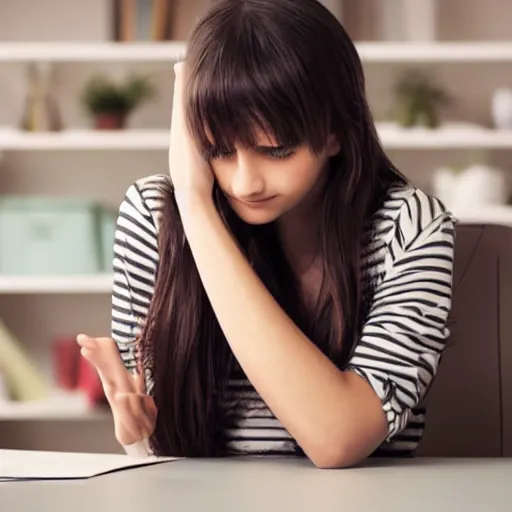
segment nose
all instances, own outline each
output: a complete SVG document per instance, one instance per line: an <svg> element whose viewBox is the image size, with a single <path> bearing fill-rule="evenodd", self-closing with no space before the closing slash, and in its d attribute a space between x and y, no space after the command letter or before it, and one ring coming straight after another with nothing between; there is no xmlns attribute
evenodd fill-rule
<svg viewBox="0 0 512 512"><path fill-rule="evenodd" d="M246 156L240 151L237 160L237 165L232 182L232 192L235 197L242 200L254 201L264 196L265 190L265 183L261 174L257 169L257 166L253 160L248 156Z"/></svg>

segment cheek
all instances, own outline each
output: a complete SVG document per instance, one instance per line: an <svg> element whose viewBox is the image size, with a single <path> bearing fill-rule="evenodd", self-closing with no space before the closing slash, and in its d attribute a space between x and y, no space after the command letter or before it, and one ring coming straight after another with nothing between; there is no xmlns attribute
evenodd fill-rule
<svg viewBox="0 0 512 512"><path fill-rule="evenodd" d="M223 189L229 183L230 177L230 172L229 167L220 161L215 162L209 163L215 179Z"/></svg>
<svg viewBox="0 0 512 512"><path fill-rule="evenodd" d="M291 165L286 174L287 179L284 185L287 187L290 193L301 195L305 193L314 186L320 177L325 166L324 162L316 160L306 159L308 160L299 161L292 165Z"/></svg>

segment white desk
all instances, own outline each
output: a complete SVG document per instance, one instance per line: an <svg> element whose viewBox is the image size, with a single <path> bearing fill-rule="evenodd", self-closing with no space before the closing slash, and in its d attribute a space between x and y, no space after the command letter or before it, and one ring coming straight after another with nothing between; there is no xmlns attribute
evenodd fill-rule
<svg viewBox="0 0 512 512"><path fill-rule="evenodd" d="M150 512L173 511L227 512L232 511L327 512L391 511L479 512L512 511L512 459L446 459L370 460L361 467L344 470L317 470L306 459L260 459L183 460L113 473L86 480L64 481L44 481L0 483L0 510L25 512L30 510L60 512L146 511Z"/></svg>

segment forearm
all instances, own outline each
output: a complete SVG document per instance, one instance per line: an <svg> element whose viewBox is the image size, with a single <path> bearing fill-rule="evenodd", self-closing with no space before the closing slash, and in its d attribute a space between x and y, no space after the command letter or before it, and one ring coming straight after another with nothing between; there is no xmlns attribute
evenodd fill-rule
<svg viewBox="0 0 512 512"><path fill-rule="evenodd" d="M351 439L360 422L348 411L365 410L364 398L354 386L354 376L359 382L359 377L341 372L299 329L276 302L253 270L224 225L212 202L197 200L188 204L182 216L185 230L202 282L221 327L234 354L254 386L274 413L309 456L323 464L327 452L336 453L338 447L343 445L343 439Z"/></svg>

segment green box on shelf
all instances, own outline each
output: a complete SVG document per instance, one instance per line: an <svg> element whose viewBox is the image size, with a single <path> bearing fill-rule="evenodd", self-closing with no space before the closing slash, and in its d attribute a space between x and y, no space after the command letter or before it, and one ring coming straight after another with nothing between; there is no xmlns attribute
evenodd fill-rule
<svg viewBox="0 0 512 512"><path fill-rule="evenodd" d="M103 271L110 273L113 271L114 244L115 238L115 232L117 221L117 212L115 213L111 211L103 209L101 212L101 251L102 255Z"/></svg>
<svg viewBox="0 0 512 512"><path fill-rule="evenodd" d="M89 200L77 198L18 196L0 197L0 273L15 275L69 275L98 273L104 271L104 257L102 249L102 210L98 204Z"/></svg>

